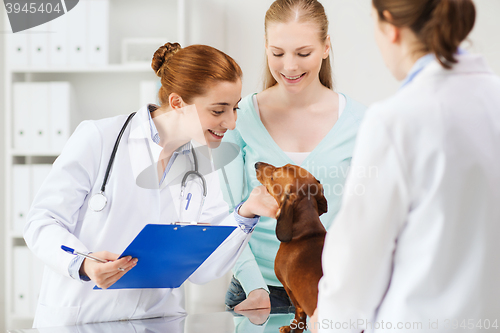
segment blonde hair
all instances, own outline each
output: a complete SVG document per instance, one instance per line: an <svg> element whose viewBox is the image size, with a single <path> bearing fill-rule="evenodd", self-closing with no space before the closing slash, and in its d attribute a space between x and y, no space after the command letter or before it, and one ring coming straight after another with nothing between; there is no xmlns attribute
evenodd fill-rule
<svg viewBox="0 0 500 333"><path fill-rule="evenodd" d="M265 16L265 37L267 43L267 30L269 25L277 23L286 23L295 19L299 22L313 22L319 27L319 40L325 43L328 35L328 20L323 5L316 0L277 0L272 3ZM319 74L319 78L322 85L333 90L332 68L331 70L330 55L327 58L322 60L322 64ZM277 83L270 71L267 61L264 76L264 90L273 86Z"/></svg>

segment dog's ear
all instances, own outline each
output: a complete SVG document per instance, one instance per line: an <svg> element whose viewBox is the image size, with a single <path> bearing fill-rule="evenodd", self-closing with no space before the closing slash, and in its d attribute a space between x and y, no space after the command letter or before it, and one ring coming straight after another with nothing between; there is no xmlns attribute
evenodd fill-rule
<svg viewBox="0 0 500 333"><path fill-rule="evenodd" d="M283 199L281 201L281 206L277 214L276 235L278 239L282 242L287 242L291 241L292 237L293 212L293 208L297 195L293 193L290 193L290 187L288 187L283 195Z"/></svg>
<svg viewBox="0 0 500 333"><path fill-rule="evenodd" d="M320 189L320 190L318 194L316 195L316 199L318 210L319 217L320 216L327 212L328 208L327 201L325 197L324 196L324 190L322 185L320 184L319 183Z"/></svg>

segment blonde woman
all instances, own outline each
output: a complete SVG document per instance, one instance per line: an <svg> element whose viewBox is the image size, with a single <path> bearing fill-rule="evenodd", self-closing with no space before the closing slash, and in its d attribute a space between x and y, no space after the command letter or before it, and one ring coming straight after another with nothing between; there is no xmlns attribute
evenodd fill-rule
<svg viewBox="0 0 500 333"><path fill-rule="evenodd" d="M330 61L330 38L328 34L328 21L323 6L317 0L276 0L266 13L265 21L267 70L264 91L246 96L239 104L238 120L235 130L227 133L223 141L235 143L240 147L241 153L236 161L226 168L233 195L232 201L236 203L246 199L254 188L260 185L255 176L255 162L264 162L279 166L291 163L302 166L314 175L323 185L328 203L328 212L320 217L327 230L339 210L345 176L348 172L357 131L366 108L342 93L334 92ZM233 269L234 275L226 297L226 305L236 311L249 309L292 306L291 302L274 273L274 259L279 246L275 233L276 219L262 217L247 247ZM246 214L246 210L243 206L239 213Z"/></svg>

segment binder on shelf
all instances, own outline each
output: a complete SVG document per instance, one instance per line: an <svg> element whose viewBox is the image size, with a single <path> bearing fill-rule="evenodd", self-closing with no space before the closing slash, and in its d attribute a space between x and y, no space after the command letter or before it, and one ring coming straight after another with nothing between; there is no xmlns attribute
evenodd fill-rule
<svg viewBox="0 0 500 333"><path fill-rule="evenodd" d="M29 253L31 254L31 267L32 271L31 278L31 288L30 290L31 306L30 310L33 316L35 314L41 289L43 274L45 265L42 261L33 255L33 253Z"/></svg>
<svg viewBox="0 0 500 333"><path fill-rule="evenodd" d="M104 66L108 64L109 52L109 0L88 0L79 2L73 9L49 22L15 34L8 34L8 62L12 67L21 69L33 67L38 68L54 68L94 66ZM18 18L27 19L28 15Z"/></svg>
<svg viewBox="0 0 500 333"><path fill-rule="evenodd" d="M87 31L88 27L87 18L87 13L88 1L79 1L77 6L76 6L64 15L67 16L68 24L68 37L69 35L68 43L69 47L68 54L68 62L70 66L81 67L85 66L87 63Z"/></svg>
<svg viewBox="0 0 500 333"><path fill-rule="evenodd" d="M108 64L109 34L109 0L89 0L87 6L88 6L87 15L88 37L88 41L89 41L87 50L88 56L88 65L96 65L103 66Z"/></svg>
<svg viewBox="0 0 500 333"><path fill-rule="evenodd" d="M42 185L45 180L50 172L53 164L34 164L30 165L30 169L31 174L30 181L30 187L31 185L30 191L31 195L30 206Z"/></svg>
<svg viewBox="0 0 500 333"><path fill-rule="evenodd" d="M31 306L32 302L30 289L31 289L30 277L31 273L31 257L32 255L27 247L23 246L17 246L13 248L13 288L14 292L13 309L15 315L20 316L28 316L32 315L31 310Z"/></svg>
<svg viewBox="0 0 500 333"><path fill-rule="evenodd" d="M141 38L123 38L121 48L121 60L122 64L130 65L135 64L139 64L143 65L150 66L151 62L151 58L155 51L162 45L167 41L172 40L166 37L160 38L147 38L143 37Z"/></svg>
<svg viewBox="0 0 500 333"><path fill-rule="evenodd" d="M14 136L14 149L23 152L41 152L60 153L70 135L71 90L71 84L68 82L21 82L13 84L14 124L13 134Z"/></svg>
<svg viewBox="0 0 500 333"><path fill-rule="evenodd" d="M48 45L48 37L49 33L47 24L42 24L28 30L29 48L29 58L31 67L40 68L47 68L49 63L48 56L49 52Z"/></svg>
<svg viewBox="0 0 500 333"><path fill-rule="evenodd" d="M65 67L68 65L68 26L67 15L62 15L48 23L50 32L49 37L49 65L56 68Z"/></svg>
<svg viewBox="0 0 500 333"><path fill-rule="evenodd" d="M61 152L70 135L70 128L71 86L69 82L49 82L49 101L50 127L49 125L50 133L50 151L57 152Z"/></svg>
<svg viewBox="0 0 500 333"><path fill-rule="evenodd" d="M166 288L178 288L217 248L237 227L231 226L191 225L173 225L147 224L126 249L120 257L131 256L138 259L138 264L108 289Z"/></svg>
<svg viewBox="0 0 500 333"><path fill-rule="evenodd" d="M12 231L17 234L22 234L26 223L26 219L32 200L30 180L30 165L13 165L12 172L12 205L13 209L12 214Z"/></svg>
<svg viewBox="0 0 500 333"><path fill-rule="evenodd" d="M49 135L49 84L46 82L31 82L30 85L31 94L26 97L29 99L30 114L30 118L24 119L31 124L30 129L33 140L31 144L31 150L38 152L44 152L50 150Z"/></svg>
<svg viewBox="0 0 500 333"><path fill-rule="evenodd" d="M32 120L30 120L30 104L31 94L30 83L23 82L13 83L13 142L15 150L29 150L34 139L33 132L31 129Z"/></svg>
<svg viewBox="0 0 500 333"><path fill-rule="evenodd" d="M11 27L8 19L4 19L4 29L7 34L5 35L6 41L6 47L5 51L7 59L7 63L14 68L24 68L28 67L29 63L28 58L28 34L25 30L17 33L11 33ZM27 25L28 15L21 15L17 18L22 21L23 19L25 27Z"/></svg>
<svg viewBox="0 0 500 333"><path fill-rule="evenodd" d="M140 100L140 105L137 107L139 108L149 103L154 103L159 104L158 101L158 87L157 82L159 81L153 80L143 80L139 82Z"/></svg>
<svg viewBox="0 0 500 333"><path fill-rule="evenodd" d="M8 61L10 65L15 68L25 68L29 66L28 47L28 36L27 32L23 31L15 34L13 33L7 35Z"/></svg>
<svg viewBox="0 0 500 333"><path fill-rule="evenodd" d="M13 291L14 289L13 311L16 316L26 317L30 317L34 316L36 309L40 292L44 266L43 262L36 258L26 246L15 246L13 249Z"/></svg>

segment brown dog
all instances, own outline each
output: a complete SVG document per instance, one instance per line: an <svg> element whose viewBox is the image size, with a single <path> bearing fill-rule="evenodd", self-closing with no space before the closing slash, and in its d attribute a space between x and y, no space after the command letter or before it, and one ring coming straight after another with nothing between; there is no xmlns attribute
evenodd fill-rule
<svg viewBox="0 0 500 333"><path fill-rule="evenodd" d="M302 332L306 325L306 315L312 316L317 306L318 284L322 274L321 258L326 231L318 217L327 211L327 202L323 194L323 188L319 181L306 170L295 165L288 164L282 167L277 168L269 164L259 162L255 164L257 178L277 201L279 206L277 217L276 234L281 243L276 256L274 268L277 277L284 287L296 309L295 317L290 326L284 326L280 328L280 332L287 333L293 329L298 333Z"/></svg>

